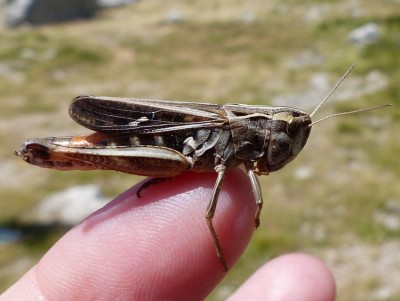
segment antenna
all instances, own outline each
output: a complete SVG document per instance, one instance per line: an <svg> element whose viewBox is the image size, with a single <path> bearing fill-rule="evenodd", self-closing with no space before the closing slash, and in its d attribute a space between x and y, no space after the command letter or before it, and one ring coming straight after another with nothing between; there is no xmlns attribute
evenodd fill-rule
<svg viewBox="0 0 400 301"><path fill-rule="evenodd" d="M311 126L321 122L328 119L339 116L353 114L353 113L357 113L369 111L386 107L392 106L392 104L385 104L387 105L382 105L373 107L360 109L351 111L338 113L327 116L320 119L316 121L311 123L309 126Z"/></svg>
<svg viewBox="0 0 400 301"><path fill-rule="evenodd" d="M393 106L390 104L385 104L387 105L383 105L367 108L361 109L345 112L333 114L322 118L314 122L313 122L309 125L310 127L325 120L335 117L345 115L369 111L386 107ZM333 88L323 100L321 101L310 115L310 119L312 117L329 98L335 91L354 68L355 64L352 64L348 70L346 72L340 79Z"/></svg>
<svg viewBox="0 0 400 301"><path fill-rule="evenodd" d="M311 118L329 98L335 91L340 85L343 81L349 74L353 69L355 65L356 64L352 64L350 67L342 77L336 84L333 88L328 94L318 105L310 115Z"/></svg>

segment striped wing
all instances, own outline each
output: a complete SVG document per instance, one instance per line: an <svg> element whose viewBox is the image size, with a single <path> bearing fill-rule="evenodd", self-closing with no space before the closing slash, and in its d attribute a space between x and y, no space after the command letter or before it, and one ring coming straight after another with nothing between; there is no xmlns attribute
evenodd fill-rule
<svg viewBox="0 0 400 301"><path fill-rule="evenodd" d="M213 104L169 101L126 98L103 97L87 96L78 96L73 101L70 107L69 111L71 118L79 124L96 132L111 133L133 133L137 134L160 133L191 130L202 128L212 128L221 127L228 124L226 113L221 105Z"/></svg>

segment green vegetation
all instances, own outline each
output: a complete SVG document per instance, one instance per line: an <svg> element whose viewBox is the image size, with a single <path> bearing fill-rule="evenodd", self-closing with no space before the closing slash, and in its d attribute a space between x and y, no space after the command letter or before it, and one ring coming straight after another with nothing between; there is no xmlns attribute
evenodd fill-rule
<svg viewBox="0 0 400 301"><path fill-rule="evenodd" d="M274 96L300 94L310 90L309 81L316 72L326 74L331 87L353 62L357 67L336 93L349 90L355 92L347 99L332 100L321 109L316 118L333 113L390 103L395 106L389 109L336 118L316 125L304 151L292 164L281 171L261 178L265 202L262 222L245 254L209 300L218 300L224 288L234 289L264 262L277 255L300 250L324 258L328 252L346 245L377 248L399 237L400 230L389 230L375 218L377 212L384 212L388 201L400 202L398 155L400 151L399 133L400 129L400 67L399 44L400 20L397 3L388 1L373 3L365 0L359 1L361 16L353 17L342 1L268 1L255 1L250 4L245 1L218 1L217 5L207 1L176 1L175 5L185 18L182 23L166 24L162 20L170 8L168 3L149 0L134 5L109 11L91 21L33 28L0 29L0 139L0 166L10 166L2 176L0 191L0 224L11 225L21 222L33 206L50 193L80 184L97 183L107 195L116 195L137 181L136 177L110 172L78 172L64 173L27 166L11 154L26 138L86 133L69 119L67 109L71 99L78 94L87 94L167 99L273 105ZM20 258L28 258L33 264L65 229L57 226L53 232L48 229L34 229L47 234L39 242L25 241L3 247L0 255L0 288L5 288L21 274L6 275L2 269ZM339 282L339 300L370 300L370 292L380 286L380 280L371 276L354 283ZM369 22L377 23L382 34L376 42L364 45L352 44L346 39L350 31ZM330 8L313 21L307 21L305 16L312 7L326 4ZM384 84L375 90L369 90L375 82L366 80L373 70L379 73ZM255 13L255 22L245 23L238 18L247 10ZM312 172L306 178L295 175L303 167ZM333 265L353 264L349 262L329 262ZM300 109L311 111L311 107L305 103ZM290 63L297 60L300 67L293 67ZM24 191L19 188L19 181L27 187ZM316 57L322 57L321 63L313 63Z"/></svg>

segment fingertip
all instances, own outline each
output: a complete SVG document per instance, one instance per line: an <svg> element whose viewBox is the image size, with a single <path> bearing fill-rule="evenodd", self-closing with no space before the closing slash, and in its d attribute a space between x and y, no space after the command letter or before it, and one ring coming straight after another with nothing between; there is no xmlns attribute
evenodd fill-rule
<svg viewBox="0 0 400 301"><path fill-rule="evenodd" d="M259 300L278 301L295 300L300 301L304 300L327 301L335 300L336 288L334 278L332 274L323 262L316 258L305 254L294 253L281 256L274 259L267 263L254 273L231 297L228 301L243 300L245 298L256 301Z"/></svg>

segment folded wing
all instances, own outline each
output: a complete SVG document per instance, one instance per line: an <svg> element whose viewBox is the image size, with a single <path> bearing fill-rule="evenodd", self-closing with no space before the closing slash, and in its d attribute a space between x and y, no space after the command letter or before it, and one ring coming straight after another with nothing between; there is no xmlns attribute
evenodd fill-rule
<svg viewBox="0 0 400 301"><path fill-rule="evenodd" d="M78 96L73 101L70 107L69 111L71 118L79 124L87 128L98 132L109 133L130 133L139 134L162 133L189 130L203 128L215 128L229 125L228 123L225 110L220 105L214 104L152 100L128 98L101 97L89 96Z"/></svg>

